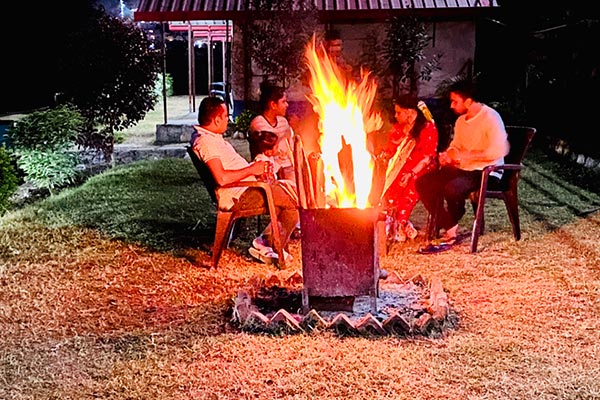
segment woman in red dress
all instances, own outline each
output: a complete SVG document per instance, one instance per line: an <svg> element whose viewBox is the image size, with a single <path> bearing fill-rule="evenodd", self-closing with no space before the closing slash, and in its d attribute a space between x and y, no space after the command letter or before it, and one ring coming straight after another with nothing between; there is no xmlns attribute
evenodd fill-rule
<svg viewBox="0 0 600 400"><path fill-rule="evenodd" d="M410 215L419 199L415 186L416 178L437 167L437 156L438 132L430 112L424 102L411 95L404 95L394 100L395 122L388 136L387 144L384 150L385 156L389 158L382 198L382 203L387 212L386 231L390 240L404 242L407 238L414 239L419 234L409 219Z"/></svg>

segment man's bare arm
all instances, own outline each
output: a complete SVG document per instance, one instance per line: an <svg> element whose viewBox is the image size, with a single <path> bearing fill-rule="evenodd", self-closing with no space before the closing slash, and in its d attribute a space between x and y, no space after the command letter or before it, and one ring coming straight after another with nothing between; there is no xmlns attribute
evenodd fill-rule
<svg viewBox="0 0 600 400"><path fill-rule="evenodd" d="M264 173L268 162L264 161L258 161L250 163L248 166L238 170L225 170L220 159L216 158L208 161L207 165L211 171L216 181L219 186L225 185L234 182L240 181L250 176L260 175Z"/></svg>

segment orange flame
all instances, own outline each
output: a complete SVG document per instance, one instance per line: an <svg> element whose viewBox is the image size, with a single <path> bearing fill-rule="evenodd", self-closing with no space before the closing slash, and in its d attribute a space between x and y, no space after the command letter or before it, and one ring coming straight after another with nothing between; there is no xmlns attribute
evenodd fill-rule
<svg viewBox="0 0 600 400"><path fill-rule="evenodd" d="M365 208L369 206L368 199L371 188L374 163L367 144L367 133L380 129L383 124L381 115L371 111L378 85L370 77L370 73L362 70L360 83L348 77L340 70L339 66L328 57L322 44L317 51L315 36L306 48L306 57L311 77L309 84L312 92L307 96L319 118L319 143L324 167L325 189L328 207Z"/></svg>

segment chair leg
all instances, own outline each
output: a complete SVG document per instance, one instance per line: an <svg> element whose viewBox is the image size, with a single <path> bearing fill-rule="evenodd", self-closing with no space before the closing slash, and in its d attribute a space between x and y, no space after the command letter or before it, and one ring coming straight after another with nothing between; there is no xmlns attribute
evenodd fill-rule
<svg viewBox="0 0 600 400"><path fill-rule="evenodd" d="M471 245L470 252L473 253L477 252L478 241L479 237L483 232L484 219L484 215L485 195L481 196L480 194L477 204L475 218L473 224L471 239Z"/></svg>
<svg viewBox="0 0 600 400"><path fill-rule="evenodd" d="M438 227L438 223L437 218L438 220L439 211L443 206L443 198L439 197L436 202L436 206L434 207L434 211L428 215L426 230L427 240L430 241L434 239L439 236L439 232L440 228Z"/></svg>
<svg viewBox="0 0 600 400"><path fill-rule="evenodd" d="M214 243L213 242L212 259L212 264L213 268L217 268L220 257L224 248L228 245L230 237L229 233L230 233L233 227L234 221L232 213L218 211L217 215L217 219Z"/></svg>
<svg viewBox="0 0 600 400"><path fill-rule="evenodd" d="M281 240L281 230L277 216L275 207L274 203L272 200L268 201L268 205L270 220L271 231L274 249L278 255L278 268L285 268L285 260L283 250L284 252L283 244Z"/></svg>
<svg viewBox="0 0 600 400"><path fill-rule="evenodd" d="M435 225L435 221L436 217L433 213L429 213L427 220L426 227L426 237L428 241L433 239L435 236L433 230L434 232L433 226Z"/></svg>
<svg viewBox="0 0 600 400"><path fill-rule="evenodd" d="M239 219L233 219L231 223L231 227L229 228L227 232L229 232L226 238L226 241L222 249L229 248L232 240L238 236L241 228L240 227L240 223Z"/></svg>
<svg viewBox="0 0 600 400"><path fill-rule="evenodd" d="M483 235L485 230L485 213L482 213L482 214L479 221L477 221L477 225L479 229L479 235ZM473 213L475 220L474 219L474 224L475 226L475 221L477 217L478 203L480 202L477 200L472 200L471 204L472 204Z"/></svg>
<svg viewBox="0 0 600 400"><path fill-rule="evenodd" d="M520 227L519 213L518 208L518 199L516 193L507 192L503 198L512 227L514 237L516 241L520 240L521 236Z"/></svg>
<svg viewBox="0 0 600 400"><path fill-rule="evenodd" d="M284 250L283 245L281 241L281 238L279 222L275 219L277 222L275 223L271 222L271 228L273 239L273 244L276 251L278 255L278 264L279 268L285 268L285 259L283 251Z"/></svg>

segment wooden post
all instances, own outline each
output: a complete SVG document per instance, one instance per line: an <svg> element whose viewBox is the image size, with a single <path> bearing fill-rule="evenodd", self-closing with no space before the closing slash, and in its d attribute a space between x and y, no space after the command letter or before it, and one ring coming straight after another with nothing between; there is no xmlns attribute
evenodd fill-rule
<svg viewBox="0 0 600 400"><path fill-rule="evenodd" d="M326 201L324 169L324 164L320 153L314 152L309 155L308 159L311 172L313 178L315 206L317 208L326 208Z"/></svg>
<svg viewBox="0 0 600 400"><path fill-rule="evenodd" d="M297 135L294 138L294 156L298 193L300 206L305 209L310 208L316 208L315 201L314 186L309 163L303 147L301 138Z"/></svg>
<svg viewBox="0 0 600 400"><path fill-rule="evenodd" d="M302 162L303 158L302 155L303 151L301 139L297 134L294 138L294 166L298 196L299 200L299 205L301 209L308 209L306 192L304 184L304 178L302 172L304 166Z"/></svg>
<svg viewBox="0 0 600 400"><path fill-rule="evenodd" d="M342 136L342 147L338 154L338 161L346 192L352 195L355 195L355 186L354 179L353 162L352 149L351 145L347 144Z"/></svg>

